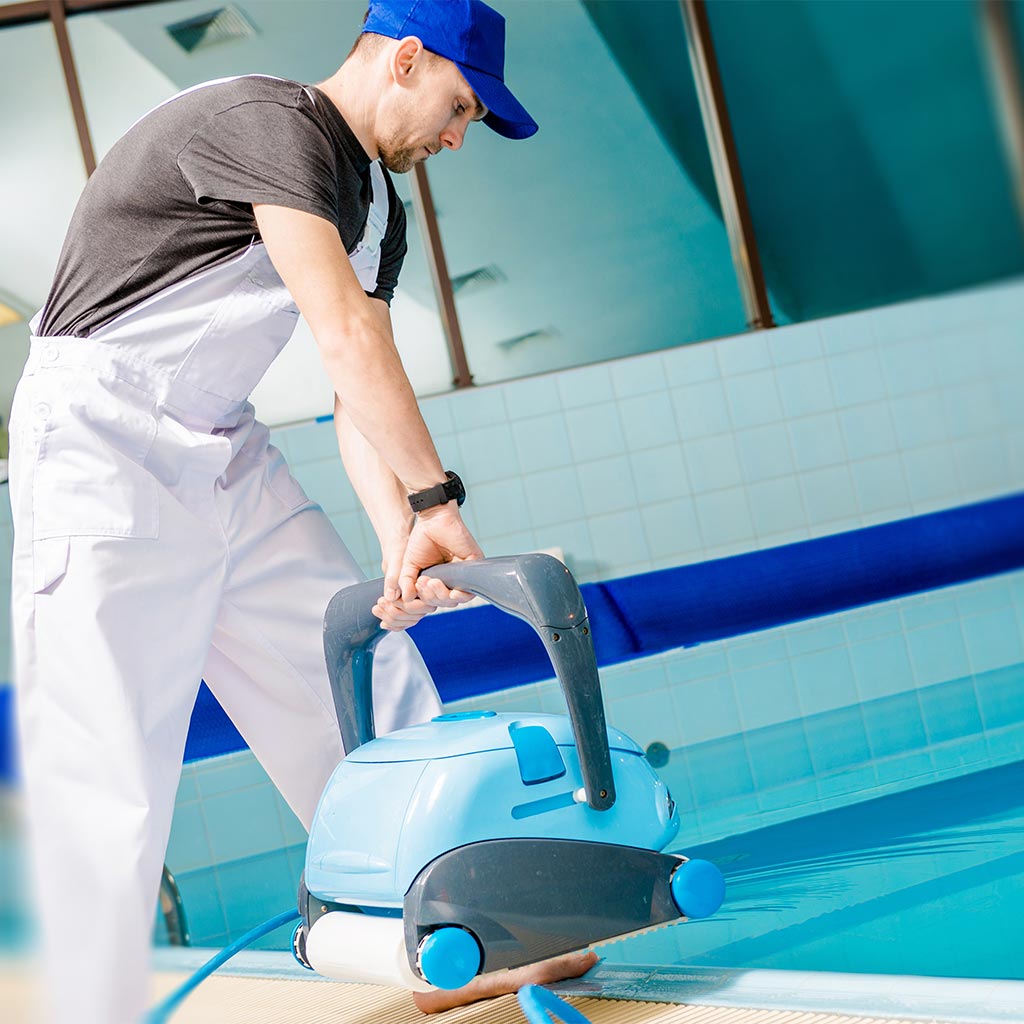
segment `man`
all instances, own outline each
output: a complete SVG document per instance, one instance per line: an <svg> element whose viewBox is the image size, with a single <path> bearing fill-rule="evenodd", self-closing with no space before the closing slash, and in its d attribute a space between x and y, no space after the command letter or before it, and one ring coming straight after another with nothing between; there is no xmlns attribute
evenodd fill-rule
<svg viewBox="0 0 1024 1024"><path fill-rule="evenodd" d="M129 1024L139 1018L147 999L146 952L189 716L203 676L304 824L342 751L320 647L321 618L331 594L361 574L322 512L303 495L246 399L290 335L300 310L312 329L336 394L335 423L344 464L380 538L386 593L374 612L397 633L434 608L467 598L417 574L431 563L482 556L460 516L461 484L439 461L393 343L388 308L405 251L404 213L386 170L403 172L444 148L458 150L474 119L510 138L527 138L537 127L503 83L504 20L479 0L373 1L359 43L336 74L316 88L262 76L225 80L190 89L145 116L117 143L91 178L76 209L47 303L33 322L31 354L14 403L12 444L12 503L16 532L12 593L23 762L49 997L60 1024ZM380 647L377 719L381 732L434 715L439 699L411 642L394 635ZM594 957L572 957L417 1000L428 1011L587 969Z"/></svg>

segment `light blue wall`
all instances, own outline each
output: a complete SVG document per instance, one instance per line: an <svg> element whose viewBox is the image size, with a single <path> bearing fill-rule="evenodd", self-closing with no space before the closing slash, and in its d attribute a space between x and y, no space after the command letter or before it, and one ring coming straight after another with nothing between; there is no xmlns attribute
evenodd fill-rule
<svg viewBox="0 0 1024 1024"><path fill-rule="evenodd" d="M1024 284L1016 283L666 351L424 400L423 408L446 464L462 471L471 492L466 514L489 555L558 546L581 583L732 554L959 505L1020 489L1024 480ZM674 751L665 771L686 818L683 841L691 842L1024 756L1022 653L1024 574L1015 574L619 666L602 673L610 720L645 744L659 740ZM195 941L215 944L290 904L301 863L303 832L247 752L188 767L183 776L167 862L182 884ZM378 571L372 534L342 473L329 423L313 423L274 432L302 483L330 514L368 574ZM553 684L540 683L474 702L501 709L560 708ZM9 523L2 519L0 539L9 544Z"/></svg>

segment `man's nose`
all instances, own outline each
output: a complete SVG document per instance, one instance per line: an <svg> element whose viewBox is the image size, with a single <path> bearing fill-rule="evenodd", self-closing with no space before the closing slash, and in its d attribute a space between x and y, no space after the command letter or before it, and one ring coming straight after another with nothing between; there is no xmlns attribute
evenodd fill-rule
<svg viewBox="0 0 1024 1024"><path fill-rule="evenodd" d="M453 126L444 130L441 134L440 140L444 146L454 151L459 150L463 143L465 135L465 128Z"/></svg>

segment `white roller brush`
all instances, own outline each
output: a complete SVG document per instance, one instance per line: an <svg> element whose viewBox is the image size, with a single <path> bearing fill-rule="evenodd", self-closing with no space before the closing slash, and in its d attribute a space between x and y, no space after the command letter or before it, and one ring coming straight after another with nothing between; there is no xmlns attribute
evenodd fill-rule
<svg viewBox="0 0 1024 1024"><path fill-rule="evenodd" d="M371 916L366 914L336 911L325 914L314 922L306 939L305 954L309 965L321 975L343 981L392 986L412 991L431 991L433 987L415 974L409 964L405 946L403 921L399 918Z"/></svg>

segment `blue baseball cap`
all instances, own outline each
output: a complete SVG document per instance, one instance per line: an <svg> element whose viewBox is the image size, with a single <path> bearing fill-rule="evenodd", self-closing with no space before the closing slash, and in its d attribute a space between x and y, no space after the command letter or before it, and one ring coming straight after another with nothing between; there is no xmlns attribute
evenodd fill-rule
<svg viewBox="0 0 1024 1024"><path fill-rule="evenodd" d="M512 139L527 139L539 129L537 125L504 83L505 23L503 16L479 0L370 0L369 10L362 31L397 39L413 36L418 37L426 49L455 63L488 111L482 122L502 136Z"/></svg>

